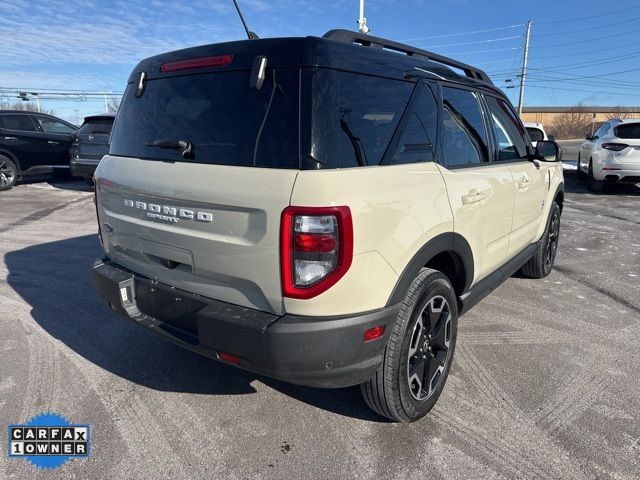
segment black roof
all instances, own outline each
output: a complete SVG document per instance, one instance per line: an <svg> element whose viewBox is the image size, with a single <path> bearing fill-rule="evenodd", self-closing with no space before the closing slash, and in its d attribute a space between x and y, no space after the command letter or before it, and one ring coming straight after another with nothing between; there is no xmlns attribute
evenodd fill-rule
<svg viewBox="0 0 640 480"><path fill-rule="evenodd" d="M294 37L244 40L199 46L165 53L143 60L135 67L129 79L129 84L138 81L141 72L145 72L148 79L178 75L184 75L183 71L164 73L160 70L162 64L189 59L223 55L234 55L231 62L228 66L203 68L199 71L227 71L251 69L254 60L257 55L267 55L269 67L322 67L411 81L415 81L419 78L443 79L469 85L485 87L502 94L491 82L487 74L481 70L471 66L443 56L391 41L344 30L332 30L323 37Z"/></svg>

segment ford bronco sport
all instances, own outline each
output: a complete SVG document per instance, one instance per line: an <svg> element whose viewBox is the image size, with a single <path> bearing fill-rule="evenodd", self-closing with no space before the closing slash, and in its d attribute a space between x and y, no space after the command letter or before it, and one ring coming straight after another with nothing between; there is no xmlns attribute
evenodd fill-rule
<svg viewBox="0 0 640 480"><path fill-rule="evenodd" d="M540 278L550 274L556 254L563 197L563 174L555 142L538 141L536 150L506 97L481 70L435 54L379 38L345 31L331 31L322 38L282 38L222 43L167 53L144 60L132 72L112 133L110 151L96 170L96 198L101 240L106 254L92 266L96 288L112 309L178 345L211 358L292 383L328 388L360 385L368 406L394 421L411 422L428 413L442 392L453 358L459 316L521 268L525 276Z"/></svg>

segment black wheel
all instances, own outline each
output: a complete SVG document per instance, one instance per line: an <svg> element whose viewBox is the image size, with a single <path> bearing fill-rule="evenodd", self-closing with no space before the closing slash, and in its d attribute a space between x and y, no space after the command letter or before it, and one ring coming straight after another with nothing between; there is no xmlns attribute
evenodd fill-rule
<svg viewBox="0 0 640 480"><path fill-rule="evenodd" d="M529 261L522 267L521 272L526 276L532 278L543 278L549 275L553 269L557 252L560 229L560 223L561 211L559 205L554 202L551 209L547 227L541 239L538 241L535 252Z"/></svg>
<svg viewBox="0 0 640 480"><path fill-rule="evenodd" d="M451 365L456 343L458 313L455 293L448 278L440 272L432 269L422 269L412 284L404 299L385 350L383 364L374 377L361 385L361 390L366 402L373 411L394 421L406 423L416 421L428 413L436 403L444 387Z"/></svg>
<svg viewBox="0 0 640 480"><path fill-rule="evenodd" d="M592 192L597 193L602 192L604 181L600 180L596 180L594 177L592 164L592 160L590 160L589 165L587 183L588 190Z"/></svg>
<svg viewBox="0 0 640 480"><path fill-rule="evenodd" d="M8 158L0 155L0 191L10 190L15 184L18 178L18 169L15 163Z"/></svg>
<svg viewBox="0 0 640 480"><path fill-rule="evenodd" d="M583 179L586 178L587 175L581 170L580 165L581 158L581 154L579 152L579 155L577 163L577 172L576 174L579 179Z"/></svg>

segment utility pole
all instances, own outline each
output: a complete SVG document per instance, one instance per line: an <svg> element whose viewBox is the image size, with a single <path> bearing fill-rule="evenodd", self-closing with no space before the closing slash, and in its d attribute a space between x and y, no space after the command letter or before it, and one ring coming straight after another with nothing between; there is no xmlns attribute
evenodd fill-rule
<svg viewBox="0 0 640 480"><path fill-rule="evenodd" d="M518 113L521 117L523 108L524 96L524 92L526 76L528 57L530 38L532 21L528 21L527 26L524 49L523 60L522 68L520 78L520 87L518 107Z"/></svg>
<svg viewBox="0 0 640 480"><path fill-rule="evenodd" d="M105 113L109 113L108 102L107 96L107 92L105 91L103 92L104 98Z"/></svg>
<svg viewBox="0 0 640 480"><path fill-rule="evenodd" d="M40 101L38 93L32 93L31 95L36 97L37 109L38 113L40 113L41 112Z"/></svg>

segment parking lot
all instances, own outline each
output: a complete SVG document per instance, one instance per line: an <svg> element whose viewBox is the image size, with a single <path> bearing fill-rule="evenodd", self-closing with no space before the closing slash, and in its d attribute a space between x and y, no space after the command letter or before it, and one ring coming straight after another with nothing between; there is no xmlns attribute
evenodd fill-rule
<svg viewBox="0 0 640 480"><path fill-rule="evenodd" d="M567 191L556 270L546 280L512 278L461 319L456 355L447 385L435 409L423 420L411 425L392 424L370 412L357 387L333 391L294 386L235 369L173 346L117 316L101 303L91 283L90 265L100 253L92 194L83 183L65 181L24 184L0 195L0 411L3 425L22 422L43 411L56 411L76 423L91 424L93 457L72 461L55 473L56 478L423 478L523 478L550 479L597 478L638 479L640 473L640 187L622 185L597 196L589 193L571 169L577 142L564 143ZM34 476L34 466L1 456L0 477L25 478Z"/></svg>

